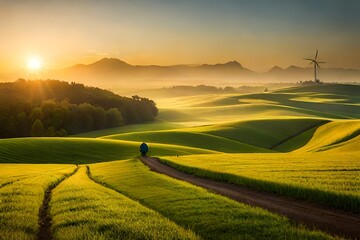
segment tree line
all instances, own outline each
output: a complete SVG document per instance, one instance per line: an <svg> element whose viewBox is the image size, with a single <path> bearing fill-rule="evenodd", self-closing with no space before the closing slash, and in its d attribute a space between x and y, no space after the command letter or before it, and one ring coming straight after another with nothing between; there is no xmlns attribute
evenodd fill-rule
<svg viewBox="0 0 360 240"><path fill-rule="evenodd" d="M90 131L136 123L152 121L157 116L158 112L155 102L149 99L136 96L129 98L120 96L110 91L92 87L88 87L74 82L70 83L56 80L35 80L33 81L21 79L8 83L0 83L0 138L35 136L65 136Z"/></svg>

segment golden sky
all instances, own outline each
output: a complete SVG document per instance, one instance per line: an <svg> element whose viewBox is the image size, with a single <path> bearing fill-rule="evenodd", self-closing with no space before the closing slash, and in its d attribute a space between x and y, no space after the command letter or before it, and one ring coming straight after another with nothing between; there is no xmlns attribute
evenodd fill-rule
<svg viewBox="0 0 360 240"><path fill-rule="evenodd" d="M360 21L360 1L352 0L345 1L337 0L296 1L276 0L271 1L263 0L184 0L180 1L152 0L79 0L75 1L61 0L0 0L0 73L16 71L25 67L27 59L35 54L43 59L44 67L48 69L63 68L79 63L90 63L105 57L114 57L135 65L159 64L157 65L216 63L236 60L246 67L258 71L265 71L276 65L283 67L291 65L307 66L307 62L301 59L305 57L312 57L319 48L319 59L327 62L326 67L360 68L360 33L358 29Z"/></svg>

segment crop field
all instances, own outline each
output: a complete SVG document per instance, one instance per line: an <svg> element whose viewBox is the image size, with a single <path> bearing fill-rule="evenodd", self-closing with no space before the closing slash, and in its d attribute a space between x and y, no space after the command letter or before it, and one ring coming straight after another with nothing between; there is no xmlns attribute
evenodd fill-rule
<svg viewBox="0 0 360 240"><path fill-rule="evenodd" d="M359 153L355 154L347 153L330 153L323 152L319 153L280 154L278 153L272 154L224 154L196 155L177 157L168 157L162 161L181 170L200 176L250 187L264 191L271 192L296 198L316 202L322 204L355 212L360 212L360 164Z"/></svg>
<svg viewBox="0 0 360 240"><path fill-rule="evenodd" d="M139 146L143 141L149 145L149 155L160 158L163 163L185 172L202 177L248 187L263 192L269 192L288 197L294 201L301 200L350 213L360 214L360 107L359 86L337 85L289 88L265 93L241 94L209 94L161 99L155 99L160 111L157 121L90 132L67 137L36 137L0 139L0 239L41 239L42 218L40 212L48 195L48 208L45 212L50 218L48 232L55 239L119 239L170 239L339 239L343 235L335 236L297 224L285 217L260 208L240 203L188 183L151 171L135 157L140 155Z"/></svg>
<svg viewBox="0 0 360 240"><path fill-rule="evenodd" d="M231 95L207 95L184 97L180 97L169 99L159 99L157 102L161 109L159 118L171 122L181 123L190 126L196 125L226 123L232 121L262 119L271 119L280 117L285 118L293 117L300 118L307 117L311 118L342 119L358 119L360 116L360 100L358 96L359 86L347 85L327 85L322 86L297 87L266 93ZM311 101L308 99L316 99Z"/></svg>
<svg viewBox="0 0 360 240"><path fill-rule="evenodd" d="M31 164L21 164L23 165L15 164L2 164L0 170L0 186L24 179L29 178L31 178L38 175L43 175L51 172L69 168L69 165L59 164L50 164L52 165L42 164L35 165Z"/></svg>
<svg viewBox="0 0 360 240"><path fill-rule="evenodd" d="M0 239L6 240L11 239L37 239L38 227L38 213L44 197L44 192L49 186L58 182L68 174L74 171L75 166L71 165L37 165L29 166L28 164L23 165L1 164L1 180L4 182L8 181L8 184L0 186ZM3 176L7 174L7 178Z"/></svg>
<svg viewBox="0 0 360 240"><path fill-rule="evenodd" d="M349 141L356 139L360 134L360 120L354 120L352 121L338 121L327 124L318 128L313 135L313 136L306 145L298 149L299 152L305 151L309 152L310 151L320 151L338 147L339 144L349 144ZM360 142L356 141L358 146L355 146L356 143L352 143L352 151L358 151L360 146Z"/></svg>
<svg viewBox="0 0 360 240"><path fill-rule="evenodd" d="M155 210L187 229L190 229L200 236L206 239L261 239L272 238L301 239L330 239L330 237L318 232L314 232L306 230L301 227L293 227L286 218L273 214L259 208L254 208L208 192L201 188L151 172L138 160L135 159L134 160L120 161L109 163L104 163L94 164L90 166L91 174L97 181L101 182L132 199L139 201L146 206Z"/></svg>
<svg viewBox="0 0 360 240"><path fill-rule="evenodd" d="M97 184L88 177L85 166L82 166L77 173L64 181L53 191L52 201L50 202L53 219L52 231L56 239L158 239L198 239L195 234L180 227L159 214L120 194L115 191Z"/></svg>

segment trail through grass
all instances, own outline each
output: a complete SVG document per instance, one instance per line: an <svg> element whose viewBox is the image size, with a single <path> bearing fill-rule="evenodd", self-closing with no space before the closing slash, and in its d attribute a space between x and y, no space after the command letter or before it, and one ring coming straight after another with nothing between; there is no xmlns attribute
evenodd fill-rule
<svg viewBox="0 0 360 240"><path fill-rule="evenodd" d="M81 167L76 174L63 182L53 191L53 196L51 202L51 214L53 217L53 223L52 230L56 239L134 239L197 239L196 235L191 232L184 229L153 211L146 208L138 203L131 200L112 190L98 184L93 181L87 176L85 167Z"/></svg>
<svg viewBox="0 0 360 240"><path fill-rule="evenodd" d="M333 207L355 212L360 212L360 159L358 154L344 153L333 153L329 154L324 152L320 153L258 154L219 154L202 156L197 155L178 157L169 157L161 160L165 163L183 171L200 176L246 186L260 190L289 196L300 199L311 201Z"/></svg>
<svg viewBox="0 0 360 240"><path fill-rule="evenodd" d="M146 206L155 210L184 227L190 229L205 239L306 239L332 239L328 235L318 232L314 232L306 230L300 227L295 227L285 218L268 212L259 208L255 208L242 204L236 202L221 196L210 193L203 189L181 181L175 180L167 176L151 172L139 160L135 159L134 160L120 161L109 163L100 163L91 165L90 167L93 177L98 181L102 182L110 187L131 198L139 201Z"/></svg>
<svg viewBox="0 0 360 240"><path fill-rule="evenodd" d="M0 188L0 239L5 240L14 239L18 240L27 239L37 239L37 235L39 230L38 220L39 209L42 204L44 196L44 192L50 185L54 184L64 178L66 174L70 173L75 170L75 166L67 166L65 169L63 164L59 170L59 166L47 165L37 165L39 171L32 169L39 174L34 174L33 177L26 178ZM17 167L17 172L22 172L23 170L21 164ZM12 166L6 171L15 171L16 169ZM2 166L3 170L7 166Z"/></svg>

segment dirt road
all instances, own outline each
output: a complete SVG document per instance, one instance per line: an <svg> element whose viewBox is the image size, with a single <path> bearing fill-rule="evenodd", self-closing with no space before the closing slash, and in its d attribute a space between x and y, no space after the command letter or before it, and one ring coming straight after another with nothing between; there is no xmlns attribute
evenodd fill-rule
<svg viewBox="0 0 360 240"><path fill-rule="evenodd" d="M209 179L197 177L180 171L162 163L157 158L147 157L139 157L139 159L153 171L164 174L174 178L188 182L195 185L200 186L214 192L230 198L234 200L254 206L261 207L273 212L284 215L297 222L305 225L311 228L319 229L329 233L354 239L360 239L360 216L355 214L350 213L339 210L331 209L315 204L303 201L291 199L286 197L254 190L244 187L223 182L216 181Z"/></svg>

